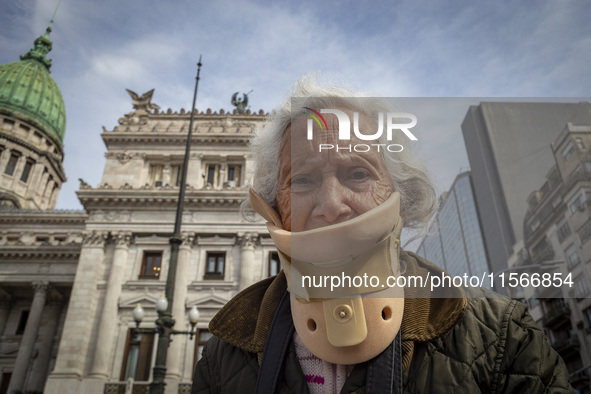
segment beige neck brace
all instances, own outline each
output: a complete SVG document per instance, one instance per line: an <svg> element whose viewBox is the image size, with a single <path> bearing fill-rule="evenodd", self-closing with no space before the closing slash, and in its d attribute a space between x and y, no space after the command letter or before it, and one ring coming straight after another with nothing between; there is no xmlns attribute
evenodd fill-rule
<svg viewBox="0 0 591 394"><path fill-rule="evenodd" d="M399 273L399 239L402 228L402 221L399 216L400 196L394 192L388 200L376 208L349 221L308 231L293 233L282 229L282 224L278 214L255 192L250 189L250 205L268 221L267 226L278 252L288 283L288 289L291 294L292 315L297 332L308 349L321 359L338 364L353 364L371 359L385 349L395 337L402 319L404 289L383 287L387 282L387 278ZM377 277L377 287L368 284L367 280L360 286L356 286L355 277L364 277ZM352 284L342 283L335 287L336 278L345 283L348 276Z"/></svg>

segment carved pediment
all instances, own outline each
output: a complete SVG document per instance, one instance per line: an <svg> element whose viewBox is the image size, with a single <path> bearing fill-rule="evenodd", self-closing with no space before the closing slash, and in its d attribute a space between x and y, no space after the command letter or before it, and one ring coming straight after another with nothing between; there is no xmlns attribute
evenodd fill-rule
<svg viewBox="0 0 591 394"><path fill-rule="evenodd" d="M196 305L198 309L219 309L225 305L229 300L216 294L210 294L191 300L187 300L186 307L190 308Z"/></svg>
<svg viewBox="0 0 591 394"><path fill-rule="evenodd" d="M119 304L119 309L133 309L139 304L145 309L150 309L155 308L155 303L159 297L149 294L143 294L141 295L137 295L121 300Z"/></svg>

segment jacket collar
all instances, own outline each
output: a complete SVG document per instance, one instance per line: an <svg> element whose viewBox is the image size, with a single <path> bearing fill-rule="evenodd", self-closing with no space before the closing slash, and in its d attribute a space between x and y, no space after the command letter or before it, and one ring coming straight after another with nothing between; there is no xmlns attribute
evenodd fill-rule
<svg viewBox="0 0 591 394"><path fill-rule="evenodd" d="M238 294L223 307L210 322L209 327L211 333L238 348L255 353L263 353L267 336L277 307L287 288L287 284L283 270L279 275L261 281L249 287ZM437 338L452 328L463 317L467 304L463 290L453 287L437 298L432 298L428 288L405 290L405 304L401 332L403 341L424 342ZM425 278L436 275L441 276L444 271L416 254L402 251L399 259L406 265L405 276L419 276Z"/></svg>

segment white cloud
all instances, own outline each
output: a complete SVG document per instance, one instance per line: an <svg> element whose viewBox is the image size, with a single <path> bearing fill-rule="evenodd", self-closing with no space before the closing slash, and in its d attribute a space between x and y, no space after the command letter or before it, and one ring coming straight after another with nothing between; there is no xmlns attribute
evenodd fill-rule
<svg viewBox="0 0 591 394"><path fill-rule="evenodd" d="M68 123L66 135L66 170L69 180L60 196L59 207L79 206L73 191L78 187L76 178L83 177L92 184L98 183L101 176L105 149L99 135L103 124L110 130L131 107L125 88L141 93L155 88L154 101L163 108L189 109L191 102L197 57L204 54L197 108L229 109L232 93L254 91L250 96L252 109L270 111L284 96L295 79L303 73L320 70L359 89L389 96L545 96L587 95L591 89L588 68L591 58L591 33L587 19L591 7L587 1L455 3L434 1L404 2L377 1L369 5L356 1L329 2L304 1L291 3L222 1L196 2L191 0L130 2L77 0L60 4L52 36L54 43L52 72L66 100ZM10 1L0 19L0 63L12 62L32 47L33 40L44 32L56 5L51 1L39 0L33 3ZM459 125L452 119L442 128L449 131L431 136L432 145L423 146L420 152L443 185L451 182L465 161ZM440 152L459 151L451 160Z"/></svg>

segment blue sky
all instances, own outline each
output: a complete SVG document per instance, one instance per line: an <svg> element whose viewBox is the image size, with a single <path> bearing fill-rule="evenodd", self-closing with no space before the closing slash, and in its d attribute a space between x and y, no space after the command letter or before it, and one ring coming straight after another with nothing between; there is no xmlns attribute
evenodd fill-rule
<svg viewBox="0 0 591 394"><path fill-rule="evenodd" d="M251 109L269 111L284 97L292 83L303 73L320 71L332 80L385 96L467 97L591 97L591 23L591 1L373 1L277 2L120 0L116 1L61 0L51 37L55 45L49 57L53 59L52 75L60 87L66 104L67 117L65 169L68 179L60 195L57 208L81 208L75 194L79 177L94 186L99 184L103 170L105 148L100 136L103 125L110 131L121 116L132 109L126 87L141 94L155 87L153 99L162 109L190 108L197 59L202 53L203 63L197 108L231 109L230 99L233 93L254 90L250 97ZM0 19L0 63L14 62L31 48L35 38L43 33L54 11L57 0L5 1ZM420 151L440 191L450 186L460 169L468 166L459 125L467 108L453 104L453 113L436 130L426 129Z"/></svg>

